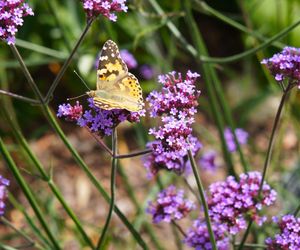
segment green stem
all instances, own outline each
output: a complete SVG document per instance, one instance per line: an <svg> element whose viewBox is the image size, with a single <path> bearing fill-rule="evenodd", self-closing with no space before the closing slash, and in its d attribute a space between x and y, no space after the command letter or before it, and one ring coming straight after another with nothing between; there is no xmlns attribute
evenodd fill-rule
<svg viewBox="0 0 300 250"><path fill-rule="evenodd" d="M106 235L111 219L115 203L115 183L117 168L117 159L114 157L112 159L111 178L111 198L110 203L109 212L107 216L105 224L100 237L96 248L97 250L102 249L105 241ZM114 128L112 134L112 150L113 156L115 156L117 153L117 133L116 128Z"/></svg>
<svg viewBox="0 0 300 250"><path fill-rule="evenodd" d="M57 86L64 74L71 62L75 54L86 35L91 25L94 20L92 17L91 19L89 19L84 30L80 36L74 47L71 52L70 55L63 65L61 69L56 77L53 82L45 98L45 103L47 103L48 104Z"/></svg>
<svg viewBox="0 0 300 250"><path fill-rule="evenodd" d="M218 11L219 10L214 9L205 2L201 0L194 0L194 1L196 4L195 8L197 8L198 5L199 7L199 9L203 9L204 11L205 12L217 18L223 22L228 24L233 27L243 32L256 38L261 41L265 41L268 39L262 35L261 34L246 27L230 18ZM273 45L278 48L281 49L286 46L286 45L279 42L274 42Z"/></svg>
<svg viewBox="0 0 300 250"><path fill-rule="evenodd" d="M217 125L218 130L222 145L222 149L225 160L228 166L229 172L230 175L237 176L234 167L232 159L227 147L226 141L224 135L224 123L223 118L221 114L223 113L220 109L217 98L216 99L216 94L220 94L220 88L217 88L218 82L219 82L215 72L211 65L205 64L200 66L204 67L203 68L203 75L205 82L205 84L210 102L212 111L212 115L213 115ZM208 54L205 44L199 31L196 24L191 12L191 2L187 0L183 3L185 3L186 18L186 22L190 30L191 34L193 34L192 38L196 46L197 50L196 49L197 54L195 57L197 60L199 54ZM221 104L226 107L227 106L226 102ZM219 91L214 92L214 88Z"/></svg>
<svg viewBox="0 0 300 250"><path fill-rule="evenodd" d="M35 213L41 225L42 226L53 245L54 249L60 249L58 242L50 230L41 210L38 205L36 200L32 192L20 173L18 168L7 150L1 138L0 139L0 150L7 164L21 188Z"/></svg>
<svg viewBox="0 0 300 250"><path fill-rule="evenodd" d="M52 179L46 172L43 167L41 163L36 157L31 150L28 144L21 131L16 128L16 127L9 116L5 110L4 111L4 115L9 124L12 129L14 135L17 140L28 155L31 160L33 163L34 167L38 170L40 175L41 175L42 179L46 181L51 190L55 196L59 201L63 207L66 212L73 221L78 230L86 244L90 246L93 250L94 247L86 232L85 232L81 223L71 208L67 204L58 188L55 184Z"/></svg>
<svg viewBox="0 0 300 250"><path fill-rule="evenodd" d="M275 118L268 147L264 164L262 177L258 193L258 198L261 194L262 190L267 171L270 161L276 133L279 123L282 111L289 92L293 86L290 82L285 90L284 90ZM252 225L252 220L250 220L245 233L243 237L239 247L238 250L242 250L246 240L250 232L250 229Z"/></svg>
<svg viewBox="0 0 300 250"><path fill-rule="evenodd" d="M265 249L268 247L266 245L258 244L252 244L248 243L250 244L244 244L245 247L250 248L258 249L259 248ZM235 243L234 246L236 247L240 245L240 243Z"/></svg>
<svg viewBox="0 0 300 250"><path fill-rule="evenodd" d="M212 245L212 249L215 250L217 250L216 242L215 239L211 224L210 218L208 210L208 206L205 197L204 190L200 177L198 169L198 166L197 166L194 158L192 153L190 149L188 149L188 154L189 160L191 164L193 172L195 178L202 203L200 206L202 205L204 210L205 218L206 223L209 235L210 241Z"/></svg>
<svg viewBox="0 0 300 250"><path fill-rule="evenodd" d="M0 90L0 94L6 95L16 99L23 100L21 101L27 102L33 104L40 104L40 102L34 99L26 97L12 93L4 90Z"/></svg>

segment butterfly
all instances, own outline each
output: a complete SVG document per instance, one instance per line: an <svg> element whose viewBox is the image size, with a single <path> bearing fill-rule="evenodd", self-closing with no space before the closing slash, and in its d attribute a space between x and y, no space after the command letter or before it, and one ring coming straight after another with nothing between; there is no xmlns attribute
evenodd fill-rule
<svg viewBox="0 0 300 250"><path fill-rule="evenodd" d="M97 81L96 90L93 90L86 92L93 99L95 106L105 110L120 109L125 109L129 111L136 112L142 109L144 105L142 94L142 89L137 78L129 72L126 64L121 58L118 47L112 40L108 40L104 44L100 54L97 73Z"/></svg>

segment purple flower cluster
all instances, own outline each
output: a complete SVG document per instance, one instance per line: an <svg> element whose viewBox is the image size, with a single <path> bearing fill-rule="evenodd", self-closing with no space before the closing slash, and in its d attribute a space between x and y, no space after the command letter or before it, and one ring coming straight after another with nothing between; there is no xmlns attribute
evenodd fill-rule
<svg viewBox="0 0 300 250"><path fill-rule="evenodd" d="M148 133L154 135L156 140L147 144L147 147L153 150L152 154L144 159L144 165L148 170L149 177L153 176L162 168L175 171L177 173L182 173L185 168L185 164L187 160L187 150L190 149L194 156L201 147L201 143L192 134L192 125L194 122L194 116L197 111L196 107L198 104L197 100L201 91L197 91L195 87L196 80L199 76L199 74L188 71L184 80L180 73L173 72L166 75L160 75L158 80L163 86L162 92L152 91L147 98L150 108L150 117L161 117L162 125L157 128L151 128Z"/></svg>
<svg viewBox="0 0 300 250"><path fill-rule="evenodd" d="M216 151L211 150L204 153L201 157L199 161L199 165L202 169L206 170L210 170L211 171L216 169L217 167L216 162L215 162L217 154Z"/></svg>
<svg viewBox="0 0 300 250"><path fill-rule="evenodd" d="M8 180L4 178L0 175L0 215L1 217L4 213L5 205L5 200L7 197L7 188L9 185L9 180Z"/></svg>
<svg viewBox="0 0 300 250"><path fill-rule="evenodd" d="M137 67L138 66L137 62L135 58L128 50L123 49L120 51L120 55L122 59L123 59L126 64L128 68L129 69L133 69Z"/></svg>
<svg viewBox="0 0 300 250"><path fill-rule="evenodd" d="M175 186L172 185L160 192L157 196L156 202L149 202L148 206L146 211L153 216L152 219L154 224L163 221L170 223L173 220L179 220L185 217L191 210L195 209L194 203L184 198L184 190L176 190Z"/></svg>
<svg viewBox="0 0 300 250"><path fill-rule="evenodd" d="M149 80L153 77L155 72L154 71L153 67L152 67L149 65L145 64L141 66L139 70L141 75L144 79Z"/></svg>
<svg viewBox="0 0 300 250"><path fill-rule="evenodd" d="M284 215L280 221L277 217L273 218L274 222L278 223L280 230L280 234L276 234L273 238L268 238L266 239L267 249L270 250L285 250L287 249L296 250L300 249L300 218L296 218L292 215Z"/></svg>
<svg viewBox="0 0 300 250"><path fill-rule="evenodd" d="M266 64L271 73L275 78L276 81L280 83L286 80L293 83L297 84L299 88L300 86L300 50L299 48L289 47L285 47L281 52L273 55L273 57L266 59L262 60L261 64Z"/></svg>
<svg viewBox="0 0 300 250"><path fill-rule="evenodd" d="M105 110L99 108L94 105L93 98L88 98L89 106L90 109L83 111L81 106L78 101L74 107L69 104L64 104L60 105L58 110L57 117L64 117L68 120L72 121L76 121L79 126L89 128L90 131L96 133L101 137L108 136L112 134L112 130L120 123L124 121L135 122L139 122L140 116L144 116L146 110L142 110L138 112L131 112L124 109Z"/></svg>
<svg viewBox="0 0 300 250"><path fill-rule="evenodd" d="M198 219L194 221L193 226L188 230L187 235L184 240L184 243L191 247L198 250L203 249L208 250L212 249L212 246L210 240L209 235L206 224L203 220ZM230 248L230 244L229 238L225 236L226 231L225 228L220 225L216 224L212 224L212 229L214 233L215 238L217 247L218 250L229 250Z"/></svg>
<svg viewBox="0 0 300 250"><path fill-rule="evenodd" d="M15 44L15 36L18 30L18 27L23 25L23 17L26 16L30 15L34 15L33 11L32 10L28 5L27 3L24 3L24 0L0 0L0 37L1 39L6 41L9 45Z"/></svg>
<svg viewBox="0 0 300 250"><path fill-rule="evenodd" d="M237 146L235 142L233 133L231 129L230 128L226 128L224 131L224 136L226 141L227 147L230 152L234 152L237 150ZM240 145L246 144L248 140L248 133L242 129L241 128L237 128L236 130L235 128L235 134Z"/></svg>
<svg viewBox="0 0 300 250"><path fill-rule="evenodd" d="M268 184L264 183L259 198L258 195L259 189L262 178L261 174L258 172L248 172L250 173L240 175L240 180L236 181L232 176L227 177L226 181L213 183L209 186L210 196L208 199L208 204L210 216L214 222L221 224L225 227L226 231L232 234L236 234L247 227L247 218L256 221L260 226L266 219L266 217L260 217L259 212L263 206L270 206L276 201L276 193Z"/></svg>
<svg viewBox="0 0 300 250"><path fill-rule="evenodd" d="M57 116L60 117L65 117L66 120L71 121L76 121L81 117L83 113L83 109L82 105L79 104L79 100L78 102L77 100L76 105L72 106L71 104L65 104L59 105Z"/></svg>
<svg viewBox="0 0 300 250"><path fill-rule="evenodd" d="M83 1L83 7L89 18L97 17L100 14L106 17L110 20L115 22L117 19L115 12L120 12L122 11L127 12L128 8L125 4L126 0L81 0L82 3Z"/></svg>

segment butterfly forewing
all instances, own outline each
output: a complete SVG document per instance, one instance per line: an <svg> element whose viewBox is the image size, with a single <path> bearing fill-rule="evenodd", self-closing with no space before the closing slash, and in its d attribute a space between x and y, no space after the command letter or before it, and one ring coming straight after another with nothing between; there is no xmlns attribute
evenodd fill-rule
<svg viewBox="0 0 300 250"><path fill-rule="evenodd" d="M97 73L97 90L88 92L88 93L93 99L96 106L100 108L108 110L115 109L125 109L129 111L138 111L142 109L144 104L143 103L142 90L139 83L137 78L132 74L128 72L128 69L124 61L121 59L118 47L112 40L108 40L104 45L100 55Z"/></svg>

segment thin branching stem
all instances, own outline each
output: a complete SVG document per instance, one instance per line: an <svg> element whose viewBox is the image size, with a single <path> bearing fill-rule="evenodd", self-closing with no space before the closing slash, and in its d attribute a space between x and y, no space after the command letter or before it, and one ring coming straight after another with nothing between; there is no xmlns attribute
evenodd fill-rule
<svg viewBox="0 0 300 250"><path fill-rule="evenodd" d="M33 104L40 104L40 102L38 100L26 97L16 94L14 94L14 93L3 90L0 90L0 94L12 97L13 98L21 100L25 102L27 102Z"/></svg>
<svg viewBox="0 0 300 250"><path fill-rule="evenodd" d="M276 132L278 127L284 104L288 96L289 92L293 87L294 85L290 82L283 93L275 118L270 138L266 155L266 158L264 163L262 177L258 193L258 197L260 196L263 188L264 181L266 177L267 170L270 162L272 151L275 139ZM242 250L246 241L247 238L250 232L250 229L252 225L253 221L251 220L250 220L245 233L239 246L238 250Z"/></svg>
<svg viewBox="0 0 300 250"><path fill-rule="evenodd" d="M196 182L197 186L200 196L202 202L201 206L202 204L205 216L205 219L208 231L211 244L212 244L212 248L213 250L217 250L216 242L215 239L211 224L211 222L209 214L208 207L205 196L204 190L201 179L199 174L198 167L196 163L192 153L190 149L188 149L188 154L189 160L191 164L193 172Z"/></svg>
<svg viewBox="0 0 300 250"><path fill-rule="evenodd" d="M117 168L117 159L113 156L116 156L117 152L117 133L116 128L114 128L112 134L112 151L113 155L112 159L111 178L111 185L110 190L111 188L111 194L110 205L108 214L106 218L106 221L104 226L100 237L96 248L97 250L102 249L103 245L104 245L106 236L111 219L114 208L115 202L115 184Z"/></svg>
<svg viewBox="0 0 300 250"><path fill-rule="evenodd" d="M56 77L53 82L45 98L45 103L49 103L49 102L52 97L53 93L55 90L60 81L71 62L80 45L85 37L94 20L94 18L92 18L88 20L88 21L85 28L77 41L68 58L63 65L61 69Z"/></svg>
<svg viewBox="0 0 300 250"><path fill-rule="evenodd" d="M186 237L187 236L183 229L182 228L176 221L172 220L172 223L183 236Z"/></svg>

